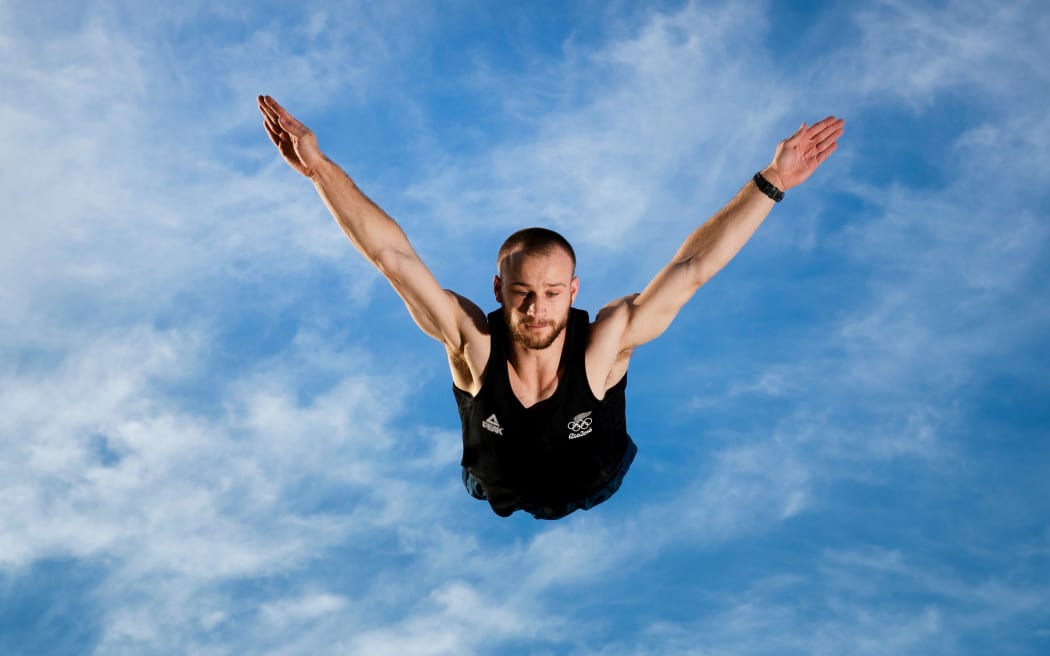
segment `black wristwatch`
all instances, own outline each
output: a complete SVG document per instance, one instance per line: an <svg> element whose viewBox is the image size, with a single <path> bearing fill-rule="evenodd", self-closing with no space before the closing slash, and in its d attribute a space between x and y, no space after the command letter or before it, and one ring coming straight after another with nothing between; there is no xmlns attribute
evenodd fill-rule
<svg viewBox="0 0 1050 656"><path fill-rule="evenodd" d="M762 176L761 172L756 172L753 177L753 181L759 190L763 192L768 197L776 202L780 202L784 197L784 191L779 189Z"/></svg>

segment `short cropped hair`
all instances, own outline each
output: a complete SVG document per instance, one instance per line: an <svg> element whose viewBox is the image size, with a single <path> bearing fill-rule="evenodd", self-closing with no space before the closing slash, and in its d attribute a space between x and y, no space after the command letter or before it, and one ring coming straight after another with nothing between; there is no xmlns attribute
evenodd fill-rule
<svg viewBox="0 0 1050 656"><path fill-rule="evenodd" d="M539 227L530 227L518 231L509 236L499 249L497 260L497 268L507 254L513 251L519 251L526 254L548 255L554 248L561 248L569 255L575 271L576 259L574 250L570 243L560 234L550 229Z"/></svg>

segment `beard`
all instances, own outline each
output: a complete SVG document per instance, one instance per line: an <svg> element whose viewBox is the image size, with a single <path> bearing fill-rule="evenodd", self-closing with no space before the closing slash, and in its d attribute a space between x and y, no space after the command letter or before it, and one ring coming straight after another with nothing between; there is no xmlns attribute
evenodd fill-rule
<svg viewBox="0 0 1050 656"><path fill-rule="evenodd" d="M550 347L566 328L568 319L568 313L559 321L542 321L543 326L551 328L550 332L545 334L535 334L525 326L526 320L517 320L508 309L504 308L505 321L512 339L529 350L542 350Z"/></svg>

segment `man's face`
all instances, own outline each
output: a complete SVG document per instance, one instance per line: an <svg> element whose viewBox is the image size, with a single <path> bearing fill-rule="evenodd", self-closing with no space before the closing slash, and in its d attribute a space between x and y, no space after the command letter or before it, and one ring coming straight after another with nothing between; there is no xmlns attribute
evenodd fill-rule
<svg viewBox="0 0 1050 656"><path fill-rule="evenodd" d="M500 274L494 278L494 288L497 301L502 304L505 319L512 338L527 349L545 349L552 345L563 332L568 320L569 310L578 290L578 279L573 276L573 263L569 254L560 248L552 248L548 254L525 254L519 251L509 253L500 261Z"/></svg>

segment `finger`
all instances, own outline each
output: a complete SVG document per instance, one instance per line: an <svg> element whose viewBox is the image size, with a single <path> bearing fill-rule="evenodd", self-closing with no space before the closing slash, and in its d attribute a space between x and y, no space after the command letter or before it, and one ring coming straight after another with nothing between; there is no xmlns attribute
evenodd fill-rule
<svg viewBox="0 0 1050 656"><path fill-rule="evenodd" d="M270 125L264 121L264 125L267 133L272 142L279 148L281 148L281 142L280 138Z"/></svg>
<svg viewBox="0 0 1050 656"><path fill-rule="evenodd" d="M283 107L272 96L266 95L263 98L265 102L272 110L277 111L285 111Z"/></svg>
<svg viewBox="0 0 1050 656"><path fill-rule="evenodd" d="M843 119L838 119L832 115L824 118L812 125L816 129L822 129L831 124L842 120Z"/></svg>
<svg viewBox="0 0 1050 656"><path fill-rule="evenodd" d="M279 150L281 147L281 143L280 134L276 132L270 124L264 121L261 126L266 128L266 134L270 137L270 141L272 141L274 146L276 146Z"/></svg>
<svg viewBox="0 0 1050 656"><path fill-rule="evenodd" d="M301 136L307 132L307 128L301 123L286 111L282 109L281 113L277 114L277 124L288 132L297 136Z"/></svg>
<svg viewBox="0 0 1050 656"><path fill-rule="evenodd" d="M266 118L271 119L276 125L277 119L277 113L266 103L264 98L261 95L259 104L260 110Z"/></svg>
<svg viewBox="0 0 1050 656"><path fill-rule="evenodd" d="M844 130L843 124L840 122L826 127L820 132L814 135L814 141L819 144L836 140L843 134Z"/></svg>
<svg viewBox="0 0 1050 656"><path fill-rule="evenodd" d="M827 135L815 143L815 148L819 151L825 150L837 142L842 133L840 130Z"/></svg>
<svg viewBox="0 0 1050 656"><path fill-rule="evenodd" d="M283 137L285 133L277 126L268 119L264 120L264 125L268 133L279 139Z"/></svg>
<svg viewBox="0 0 1050 656"><path fill-rule="evenodd" d="M293 131L298 131L302 126L292 115L275 100L269 96L264 96L263 99L266 109L266 114L272 121L274 125L278 130L291 127Z"/></svg>
<svg viewBox="0 0 1050 656"><path fill-rule="evenodd" d="M277 121L277 117L264 114L264 121L268 128L269 129L277 133L281 133L281 129Z"/></svg>
<svg viewBox="0 0 1050 656"><path fill-rule="evenodd" d="M265 98L267 103L276 119L287 122L290 121L294 121L297 123L292 115L281 105L271 97L267 96Z"/></svg>
<svg viewBox="0 0 1050 656"><path fill-rule="evenodd" d="M281 107L274 98L268 95L261 95L260 100L261 104L267 107L270 111L275 112Z"/></svg>
<svg viewBox="0 0 1050 656"><path fill-rule="evenodd" d="M838 143L833 141L825 150L823 150L816 155L815 159L818 165L824 161L837 149Z"/></svg>
<svg viewBox="0 0 1050 656"><path fill-rule="evenodd" d="M837 137L844 129L844 119L834 119L834 117L828 117L813 126L814 130L813 137L814 140L823 140L833 135Z"/></svg>
<svg viewBox="0 0 1050 656"><path fill-rule="evenodd" d="M267 132L275 142L281 144L294 142L295 137L285 130L284 130L274 122L268 119L263 121Z"/></svg>

